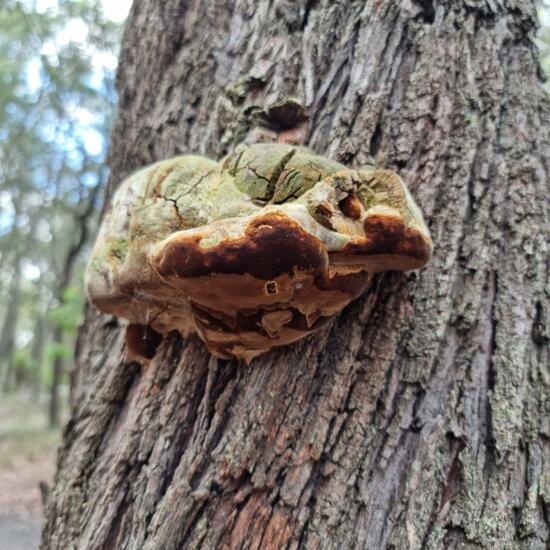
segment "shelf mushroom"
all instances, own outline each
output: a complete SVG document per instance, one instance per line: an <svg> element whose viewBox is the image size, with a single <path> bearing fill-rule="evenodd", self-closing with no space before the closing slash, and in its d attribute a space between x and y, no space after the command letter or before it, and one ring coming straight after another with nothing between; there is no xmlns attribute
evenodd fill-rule
<svg viewBox="0 0 550 550"><path fill-rule="evenodd" d="M289 344L315 331L364 291L372 274L384 270L406 271L420 268L430 259L432 243L421 213L403 182L394 171L374 169L353 170L301 147L282 144L257 144L242 147L218 163L199 156L182 156L154 164L135 173L121 184L104 218L87 271L86 286L89 300L100 310L129 320L126 342L133 357L145 361L152 358L163 334L176 330L185 336L195 331L213 355L224 358L241 358L248 361L274 347Z"/></svg>

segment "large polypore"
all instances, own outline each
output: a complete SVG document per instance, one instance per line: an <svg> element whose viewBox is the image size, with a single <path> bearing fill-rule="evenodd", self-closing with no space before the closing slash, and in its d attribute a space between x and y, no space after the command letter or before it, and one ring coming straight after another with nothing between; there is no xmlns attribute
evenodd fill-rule
<svg viewBox="0 0 550 550"><path fill-rule="evenodd" d="M213 354L224 358L237 357L249 360L275 346L291 343L321 327L326 321L363 292L372 273L384 270L411 270L423 266L430 257L432 244L421 214L401 179L392 170L352 170L303 148L279 144L259 144L241 148L218 163L198 156L182 156L146 167L123 182L104 218L87 272L87 291L90 301L101 310L126 319L131 323L126 337L131 353L140 358L151 358L162 334L176 330L186 335L195 330Z"/></svg>

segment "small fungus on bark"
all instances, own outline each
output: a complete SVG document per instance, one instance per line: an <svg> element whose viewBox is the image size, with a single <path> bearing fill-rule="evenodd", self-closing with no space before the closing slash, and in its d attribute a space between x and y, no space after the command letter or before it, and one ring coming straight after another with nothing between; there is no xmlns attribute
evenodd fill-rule
<svg viewBox="0 0 550 550"><path fill-rule="evenodd" d="M100 310L129 320L127 343L132 356L145 361L152 358L163 334L176 330L185 336L195 331L214 355L224 358L241 358L248 361L275 346L287 345L313 332L363 292L372 273L388 270L406 271L420 268L431 258L432 242L420 211L399 176L391 170L367 169L353 170L301 147L273 143L244 146L218 163L198 156L181 156L148 166L126 179L116 193L102 224L87 271L86 284L89 300Z"/></svg>

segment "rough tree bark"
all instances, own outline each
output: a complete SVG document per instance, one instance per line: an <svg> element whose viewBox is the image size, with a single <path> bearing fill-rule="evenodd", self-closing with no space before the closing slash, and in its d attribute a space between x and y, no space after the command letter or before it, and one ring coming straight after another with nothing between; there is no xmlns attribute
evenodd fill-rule
<svg viewBox="0 0 550 550"><path fill-rule="evenodd" d="M510 0L369 1L211 0L137 0L132 10L124 36L118 80L120 109L112 140L110 194L120 179L146 163L187 151L220 158L248 133L253 109L296 95L311 114L307 143L316 151L357 167L371 160L397 170L407 182L430 223L435 249L431 264L419 273L378 275L363 297L348 307L328 328L298 343L245 364L212 359L197 338L168 337L149 367L128 361L119 322L89 309L79 340L72 392L72 418L66 428L41 546L48 549L303 548L545 548L550 538L549 293L548 277L550 108L542 88L533 37L536 28L534 2Z"/></svg>

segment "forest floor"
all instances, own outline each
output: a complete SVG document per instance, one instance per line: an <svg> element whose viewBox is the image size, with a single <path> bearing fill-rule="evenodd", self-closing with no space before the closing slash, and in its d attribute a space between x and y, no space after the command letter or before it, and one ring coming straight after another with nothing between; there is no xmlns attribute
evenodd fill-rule
<svg viewBox="0 0 550 550"><path fill-rule="evenodd" d="M56 451L60 441L61 433L59 429L48 429L47 424L47 399L23 395L0 395L0 549L21 550L34 550L38 549L43 516L43 507L39 483L44 482L51 487L55 470Z"/></svg>

